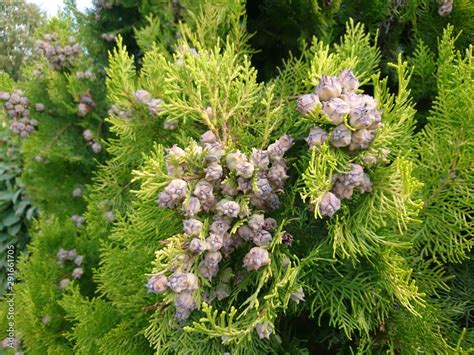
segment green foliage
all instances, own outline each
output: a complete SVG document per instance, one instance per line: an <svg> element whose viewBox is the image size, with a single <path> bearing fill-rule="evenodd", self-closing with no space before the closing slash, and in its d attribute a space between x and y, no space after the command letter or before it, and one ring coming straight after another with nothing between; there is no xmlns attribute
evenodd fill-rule
<svg viewBox="0 0 474 355"><path fill-rule="evenodd" d="M84 186L90 179L92 169L96 164L91 151L82 135L84 129L91 129L95 141L99 140L105 131L101 118L107 108L99 71L94 68L92 62L84 53L70 66L57 70L52 69L44 58L36 56L34 64L25 69L25 78L22 82L6 84L2 77L2 89L10 92L15 88L21 88L27 97L30 115L39 122L37 130L27 139L14 141L21 147L23 162L22 174L14 201L22 194L22 180L28 194L43 213L36 227L34 241L30 246L29 258L25 255L19 265L18 280L28 280L19 282L15 290L17 336L29 338L23 342L31 353L71 353L71 344L60 334L70 326L64 318L65 313L57 302L64 295L58 284L71 270L66 271L56 264L56 254L60 248L76 249L86 255L87 267L91 267L98 262L96 256L98 246L85 237L76 239L77 228L69 221L72 214L81 214L85 206L84 200L72 194L77 187L84 191ZM70 20L53 19L37 31L38 36L54 32L58 34L58 42L64 45L73 33ZM78 104L84 95L91 96L97 106L82 119L78 114ZM87 296L94 288L89 268L81 279L81 291ZM21 210L24 206L19 204L14 206L19 214L28 213L27 217L31 219L32 210ZM76 72L90 71L89 78L80 78ZM44 111L34 109L38 102L44 105Z"/></svg>
<svg viewBox="0 0 474 355"><path fill-rule="evenodd" d="M411 0L401 12L400 16L402 20L408 20L412 25L415 38L419 39L426 43L431 50L436 51L438 42L437 38L441 36L443 29L449 25L453 26L454 33L458 33L462 31L462 33L457 44L458 48L467 48L472 42L474 35L474 24L469 19L474 16L474 4L468 0L461 0L453 1L452 11L448 16L442 17L437 14L438 8L438 3L427 0Z"/></svg>
<svg viewBox="0 0 474 355"><path fill-rule="evenodd" d="M351 301L334 294L341 290L330 271L326 289L317 289L315 285L321 285L321 277L311 278L316 274L301 272L297 262L285 269L280 266L286 255L277 237L273 249L271 266L246 281L235 289L228 301L220 303L218 307L205 305L191 323L181 331L172 316L167 298L160 298L151 309L157 308L145 335L159 353L173 352L177 344L190 352L213 351L230 349L238 353L246 349L248 353L275 351L280 348L275 337L268 343L257 342L254 330L256 324L266 322L274 327L282 311L289 311L288 302L299 280L307 286L314 301L313 305L327 304L338 298L343 304L350 303L359 305L355 315L348 310L344 314L340 305L330 311L315 306L312 311L313 316L328 313L332 319L330 324L344 326L347 334L363 331L368 333L387 317L395 300L417 315L415 305L423 303L423 294L419 292L412 279L409 266L403 257L390 249L390 243L373 244L370 251L381 259L376 265L365 263L367 270L366 277L372 277L382 301L374 313L374 301L364 302L364 298L355 296ZM210 128L226 143L248 151L251 146L265 146L273 126L254 131L255 124L247 125L246 120L249 116L261 122L278 120L281 111L277 109L286 98L268 100L269 109L255 117L257 99L262 91L277 88L279 84L265 86L253 84L255 77L245 57L239 57L230 45L222 51L218 49L211 51L198 47L198 55L184 55L182 67L168 64L166 58L152 51L144 60L143 72L148 73L151 67L162 75L160 96L165 100L162 116L178 119L178 128L195 127L203 131ZM125 243L127 250L138 248L136 236L150 240L167 240L166 247L156 253L155 272L172 260L180 237L169 238L175 233L160 229L171 224L163 221L163 211L153 204L156 194L166 181L163 177L163 150L159 145L136 173L140 186L134 206L127 214L127 230L122 229L120 221L111 236L115 243ZM380 181L380 190L369 196L373 201L357 201L362 206L371 206L379 204L367 218L366 227L383 231L382 238L392 238L392 246L405 246L407 241L399 241L397 236L406 229L405 225L413 218L420 206L419 202L411 201L411 195L420 185L411 177L412 163L400 158L387 168L380 167L374 181ZM413 110L407 101L406 80L401 80L401 89L395 100L382 85L378 90L387 108L387 133L377 145L392 144L395 152L406 148L402 141L396 142L398 137L411 131ZM132 299L143 286L144 279L133 288L121 286L117 277L127 271L115 264L115 260L125 260L115 253L109 258L108 251L103 256L104 263L99 272L100 290L117 306L125 301L119 301L123 292L127 295L125 309L135 304ZM136 78L131 70L133 63L120 48L114 55L109 76L110 95L128 107L132 107L129 97L135 87ZM377 59L377 52L372 50L367 40L365 45L359 43L360 36L349 34L336 49L341 67L358 64L358 59L371 52L374 59L364 63L366 69L361 68L361 76L369 78ZM312 63L320 65L320 69L305 67L315 73L311 77L335 71L333 58L324 47L319 47L316 41ZM364 288L367 283L358 264L354 266L341 261L341 267L350 268L361 280L358 287ZM301 266L306 267L320 258L312 252ZM209 105L217 115L206 116L204 110ZM403 120L391 122L390 115L398 114ZM188 138L176 136L175 142L187 142ZM248 131L253 132L252 141L244 139ZM376 212L386 209L386 216L378 217ZM366 299L373 297L374 289L369 289ZM404 78L405 66L400 64L401 77ZM390 185L398 185L400 190L390 191ZM360 27L349 27L349 31L361 31ZM354 248L354 254L361 251L359 243ZM234 115L239 117L238 125L232 121ZM325 56L328 69L320 60ZM324 300L316 298L321 294L328 297ZM133 236L128 237L128 229L133 230ZM85 325L85 321L78 316L78 322ZM349 285L346 295L352 295ZM234 80L215 80L222 77ZM79 335L74 332L74 338L79 340ZM136 300L143 305L143 298ZM230 109L233 115L227 118ZM406 211L399 207L406 205ZM235 101L226 101L227 97ZM264 112L275 112L271 115Z"/></svg>
<svg viewBox="0 0 474 355"><path fill-rule="evenodd" d="M343 257L357 258L357 255L369 255L379 249L379 245L406 248L408 239L402 236L407 228L407 224L415 220L418 213L423 204L421 200L415 200L411 198L421 184L412 177L413 164L403 159L396 159L389 168L381 168L372 175L373 191L369 194L362 195L356 202L358 204L350 209L344 209L340 217L336 218L329 223L329 235L333 242L334 252Z"/></svg>
<svg viewBox="0 0 474 355"><path fill-rule="evenodd" d="M31 65L34 46L34 32L45 22L45 16L35 4L29 3L24 0L2 0L0 7L0 70L10 75L13 79L18 80L21 76L21 69L23 65Z"/></svg>
<svg viewBox="0 0 474 355"><path fill-rule="evenodd" d="M441 262L459 262L468 257L473 245L473 225L471 216L474 194L474 179L472 166L473 144L473 89L472 46L463 54L455 49L452 28L447 27L438 48L439 57L436 72L438 94L424 130L419 133L416 147L420 162L415 172L418 178L424 182L424 187L420 192L420 197L426 202L420 216L424 220L423 224L413 226L410 232L416 249L422 256L432 258Z"/></svg>
<svg viewBox="0 0 474 355"><path fill-rule="evenodd" d="M84 300L83 293L73 292L62 300L61 304L67 311L74 324L68 337L75 342L75 351L97 351L105 353L145 353L150 351L148 343L142 334L148 323L148 311L142 311L143 306L146 310L151 303L143 285L146 280L145 276L149 263L142 261L148 258L151 262L156 244L155 233L168 224L161 225L164 217L156 217L156 204L152 201L144 207L140 204L139 208L133 204L134 197L130 192L136 185L131 179L131 172L140 166L143 158L143 153L151 150L154 141L158 140L168 145L177 140L181 133L165 131L162 126L165 115L159 118L151 117L136 100L133 95L138 88L150 91L154 96L165 98L165 92L158 78L163 77L169 69L165 59L166 53L160 53L159 49L152 50L145 56L141 76L134 74L134 62L119 41L119 46L112 56L107 73L108 96L111 103L124 110L130 111L131 115L127 120L112 113L108 120L112 126L111 130L116 138L109 139L108 148L110 158L106 164L99 166L94 182L87 197L88 207L86 215L88 223L82 235L90 240L89 244L91 248L96 247L99 240L107 237L110 232L110 224L104 222L104 212L113 210L117 220L117 231L110 236L111 242L103 245L102 252L102 266L96 280L99 285L99 291L106 303L100 299ZM128 211L139 214L147 213L154 222L151 226L142 222L138 222L144 229L137 233L136 219L130 214L124 219L120 217ZM102 320L105 314L117 321L117 327L112 327L113 323ZM95 326L109 325L97 332ZM123 337L123 332L128 332L131 337ZM130 237L123 238L125 229ZM168 227L175 229L173 221ZM148 252L143 248L149 243ZM137 236L145 238L141 243ZM130 261L124 263L124 256ZM156 80L150 81L151 74ZM191 124L189 133L194 130Z"/></svg>
<svg viewBox="0 0 474 355"><path fill-rule="evenodd" d="M23 338L28 354L183 354L352 353L468 353L474 350L472 260L473 230L471 214L473 192L472 159L473 105L472 46L467 49L465 33L456 39L452 35L461 27L470 35L470 26L460 15L472 11L469 3L459 0L450 16L434 19L425 34L421 30L428 16L436 16L437 4L424 1L391 2L382 0L352 1L243 2L239 0L199 1L119 1L97 3L94 11L82 16L70 0L68 10L75 18L52 19L37 35L56 31L62 44L75 31L87 49L72 66L53 71L42 57L24 71L27 78L17 84L0 75L0 90L24 89L32 105L42 101L48 110L34 113L40 128L20 145L25 163L22 175L25 187L42 212L33 227L29 255L20 256L16 300L17 335ZM196 142L209 129L227 149L250 153L253 148L264 148L287 132L295 142L285 156L289 177L280 196L281 208L268 214L279 222L268 249L270 262L256 271L244 272L242 262L250 242L222 261L216 279L211 282L199 273L197 265L202 256L186 251L181 212L158 207L156 197L173 178L166 169L166 149L176 144L190 154L175 161L202 170L205 155ZM384 122L366 150L348 151L326 143L310 150L304 140L312 126L330 127L319 109L304 117L296 109L297 96L313 91L324 75L338 75L342 69L351 69L360 81L358 92L373 95ZM198 306L186 321L176 319L173 293L151 294L145 286L150 275L174 270L184 258L192 256L191 271L199 277L199 288L192 292ZM364 168L371 180L371 191L355 192L332 218L324 218L319 209L323 193L330 190L335 174L347 173L352 164L363 164L370 157L376 162ZM58 282L71 276L72 264L58 265L56 254L60 248L74 249L85 256L84 276L61 289ZM6 190L23 194L17 160L4 175L16 182L4 185L10 211L34 211L29 203L23 208ZM107 150L95 159L81 134L88 128ZM210 300L207 295L219 281L232 286L228 298ZM76 106L89 93L98 106L80 119ZM146 90L154 99L161 99L158 114L140 100L139 90ZM78 229L70 220L72 213L86 216L86 224ZM415 120L416 106L422 119L436 94L426 125ZM447 27L436 49L432 44L443 26L452 19L455 25ZM96 77L90 80L78 79L75 72L91 69ZM72 198L73 189L87 185L85 198ZM103 33L116 34L116 40L105 45L99 38ZM260 339L262 326L272 330L268 339ZM204 234L213 216L203 214ZM105 47L110 49L104 86ZM0 319L6 319L7 306L1 303ZM245 220L240 220L230 228L233 235ZM405 62L399 52L414 51ZM0 223L11 217L0 210Z"/></svg>
<svg viewBox="0 0 474 355"><path fill-rule="evenodd" d="M43 58L38 58L34 67L30 67L28 77L21 85L30 102L32 114L39 122L39 129L23 143L25 166L23 177L28 191L37 205L47 213L54 213L58 216L68 216L81 213L85 206L82 200L71 195L74 188L84 186L90 179L92 170L96 163L91 149L82 135L84 129L93 130L94 140L98 141L107 132L100 118L107 109L100 73L95 70L90 59L82 55L72 66L60 71L54 70L47 65ZM54 32L59 34L59 43L73 34L70 21L53 19L38 32L42 34ZM83 118L78 116L78 105L83 95L90 95L97 107ZM89 79L79 79L75 72L91 70L93 77ZM34 103L43 103L46 109L42 112L34 112Z"/></svg>
<svg viewBox="0 0 474 355"><path fill-rule="evenodd" d="M78 254L85 255L93 255L93 250L88 248L88 243L87 239L78 240L76 229L71 222L61 222L55 218L40 218L33 228L33 241L29 245L29 255L22 256L18 262L19 271L17 275L18 280L27 280L27 282L19 281L15 287L15 321L18 337L24 339L24 343L29 352L33 354L56 353L72 353L70 343L62 336L62 332L70 327L64 319L64 310L55 302L61 298L64 292L59 286L60 279L68 278L73 267L68 264L61 266L57 263L56 254L60 248L77 250ZM78 283L85 295L90 293L91 270L88 269L83 277ZM89 265L88 257L86 256L85 265Z"/></svg>
<svg viewBox="0 0 474 355"><path fill-rule="evenodd" d="M419 41L413 53L413 56L408 59L413 70L413 78L416 85L412 84L413 90L413 95L419 103L422 100L431 100L436 94L436 64L433 52L425 45L423 41Z"/></svg>

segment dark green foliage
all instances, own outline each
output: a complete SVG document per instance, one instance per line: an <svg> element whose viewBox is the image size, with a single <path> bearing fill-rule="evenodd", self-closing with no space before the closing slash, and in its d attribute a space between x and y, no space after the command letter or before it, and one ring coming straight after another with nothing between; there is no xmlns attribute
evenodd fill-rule
<svg viewBox="0 0 474 355"><path fill-rule="evenodd" d="M86 255L84 264L86 268L84 275L77 283L83 293L87 295L92 293L91 284L92 272L90 268L95 252L92 244L85 238L78 239L76 229L70 221L62 222L54 218L42 218L33 227L33 241L29 246L29 255L25 255L17 261L19 270L17 276L19 281L15 287L15 309L16 313L15 320L18 336L22 338L26 347L31 354L57 353L72 353L70 343L62 336L62 332L71 327L64 318L65 312L57 303L65 291L59 287L59 282L65 278L70 278L70 274L73 268L72 264L67 264L63 266L58 265L56 255L60 248L68 249L75 249L80 255ZM43 318L48 316L48 322ZM6 315L2 313L2 318Z"/></svg>
<svg viewBox="0 0 474 355"><path fill-rule="evenodd" d="M472 168L474 120L473 97L474 93L472 59L472 46L465 53L455 50L452 29L450 26L445 32L439 46L436 76L438 94L424 130L419 133L417 151L421 160L416 172L420 180L424 182L421 196L425 202L420 216L426 223L413 226L412 233L415 246L421 255L439 261L459 262L468 257L473 245L473 224L471 216L474 194L474 177ZM444 218L439 218L440 212Z"/></svg>

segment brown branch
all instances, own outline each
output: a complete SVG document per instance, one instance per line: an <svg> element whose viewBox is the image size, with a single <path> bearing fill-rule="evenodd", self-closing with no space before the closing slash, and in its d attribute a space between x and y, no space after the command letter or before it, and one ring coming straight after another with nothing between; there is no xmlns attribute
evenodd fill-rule
<svg viewBox="0 0 474 355"><path fill-rule="evenodd" d="M67 125L57 131L50 141L46 146L43 151L47 151L51 146L68 128L73 126L73 123L68 123Z"/></svg>
<svg viewBox="0 0 474 355"><path fill-rule="evenodd" d="M159 308L167 305L169 303L165 301L161 301L154 304L142 307L142 311L147 312L152 312Z"/></svg>

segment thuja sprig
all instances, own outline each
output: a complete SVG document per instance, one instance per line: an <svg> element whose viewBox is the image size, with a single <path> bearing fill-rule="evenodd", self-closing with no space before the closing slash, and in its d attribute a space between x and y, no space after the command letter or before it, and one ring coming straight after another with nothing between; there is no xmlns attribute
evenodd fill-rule
<svg viewBox="0 0 474 355"><path fill-rule="evenodd" d="M239 318L249 316L262 307L259 299L275 271L272 265L273 254L278 258L282 257L275 249L277 244L292 243L288 237L283 238L282 223L278 228L276 219L265 217L265 213L279 207L278 195L282 190L287 177L284 154L292 145L292 138L286 134L263 150L256 148L248 155L232 148L225 148L212 131L202 134L199 144L191 141L185 149L174 146L155 156L154 163L146 162L144 171L136 172L136 178L142 181L141 195L146 198L161 190L157 202L160 206L173 209L183 216L183 233L163 241L164 248L157 251L154 272L148 280L148 289L154 293L165 293L165 297L176 309L176 317L181 320L187 319L193 310L200 307L203 301L211 305L230 296L233 300L248 281L255 286L256 291L243 303ZM274 316L266 316L252 326L261 338L266 338L272 333ZM294 301L304 300L303 290L292 287ZM260 275L255 278L251 276L256 272Z"/></svg>
<svg viewBox="0 0 474 355"><path fill-rule="evenodd" d="M306 140L312 152L310 164L303 176L303 188L301 194L303 199L309 198L311 207L315 212L315 217L321 218L325 216L332 217L341 207L341 199L351 199L354 189L364 192L372 191L372 184L369 177L361 165L352 163L347 167L351 155L355 155L357 151L366 149L374 138L379 128L383 126L381 119L382 112L376 108L377 104L374 98L368 95L356 94L360 82L350 70L343 70L338 77L328 76L322 76L319 85L313 93L303 95L298 98L297 109L302 115L307 116L313 113L325 117L321 122L326 122L326 127L314 126L310 129L310 133ZM338 161L336 154L331 151L347 150L347 158ZM336 167L344 161L347 171L336 173Z"/></svg>

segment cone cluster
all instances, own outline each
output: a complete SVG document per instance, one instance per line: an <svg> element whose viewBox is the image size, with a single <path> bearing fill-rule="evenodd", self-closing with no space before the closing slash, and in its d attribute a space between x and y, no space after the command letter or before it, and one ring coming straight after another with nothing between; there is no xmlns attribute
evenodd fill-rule
<svg viewBox="0 0 474 355"><path fill-rule="evenodd" d="M94 135L92 131L88 129L87 129L83 131L83 137L87 142L87 143L91 148L93 152L97 154L101 152L102 151L102 147L101 144L94 139Z"/></svg>
<svg viewBox="0 0 474 355"><path fill-rule="evenodd" d="M283 156L292 144L292 138L286 134L270 145L265 150L253 149L252 154L247 155L237 150L226 151L213 132L208 131L201 136L200 144L192 144L184 150L175 145L167 150L166 165L170 181L158 197L157 204L162 207L178 210L185 216L183 223L183 245L185 253L180 271L174 270L171 275L157 274L150 277L147 287L151 292L160 293L170 290L175 293L176 317L184 321L197 306L193 296L193 291L198 288L198 276L212 281L219 272L219 264L241 246L250 244L251 248L243 259L243 267L248 271L256 271L270 263L270 257L267 249L273 239L272 232L277 226L277 221L272 218L266 218L265 213L278 208L280 204L278 195L283 189L284 184L287 179L287 166ZM204 295L206 300L223 299L230 295L231 285L227 282L220 282ZM192 266L196 261L199 276L190 272Z"/></svg>
<svg viewBox="0 0 474 355"><path fill-rule="evenodd" d="M96 104L89 93L84 95L80 96L79 101L77 108L77 113L80 117L84 117L92 110L96 108Z"/></svg>
<svg viewBox="0 0 474 355"><path fill-rule="evenodd" d="M297 103L297 110L305 116L311 115L319 112L328 122L327 127L314 126L310 128L309 136L305 139L311 149L322 146L326 142L336 148L347 149L353 154L358 151L367 149L379 128L383 127L381 119L382 112L376 108L376 102L373 96L355 93L359 85L359 81L351 70L343 70L338 77L323 76L315 92L299 96ZM362 166L357 164L351 164L350 170L345 174L333 174L331 190L324 193L320 198L317 204L321 216L331 217L341 208L341 199L351 199L354 189L364 193L372 190L372 185L369 177ZM381 158L369 155L365 157L368 166L374 165L378 159L386 159L389 151L383 149Z"/></svg>
<svg viewBox="0 0 474 355"><path fill-rule="evenodd" d="M35 42L35 48L38 53L44 55L53 69L58 70L62 69L72 64L81 54L81 49L75 38L71 36L68 39L69 44L62 46L58 43L59 35L56 33L48 33L43 36L43 39L40 39Z"/></svg>
<svg viewBox="0 0 474 355"><path fill-rule="evenodd" d="M0 100L6 101L4 105L9 117L13 119L10 124L10 131L15 134L19 135L23 138L26 138L33 133L38 125L38 120L30 118L30 111L28 108L28 100L26 96L24 96L22 90L16 89L11 94L7 92L0 92ZM44 111L44 105L38 102L35 106L37 111Z"/></svg>
<svg viewBox="0 0 474 355"><path fill-rule="evenodd" d="M73 279L77 279L81 278L84 272L82 265L84 260L84 255L78 255L75 249L70 250L66 250L62 248L60 248L56 255L56 259L58 264L64 267L67 263L71 263L75 265L75 266L70 275ZM69 284L70 278L64 278L60 280L59 285L60 288L65 288Z"/></svg>

